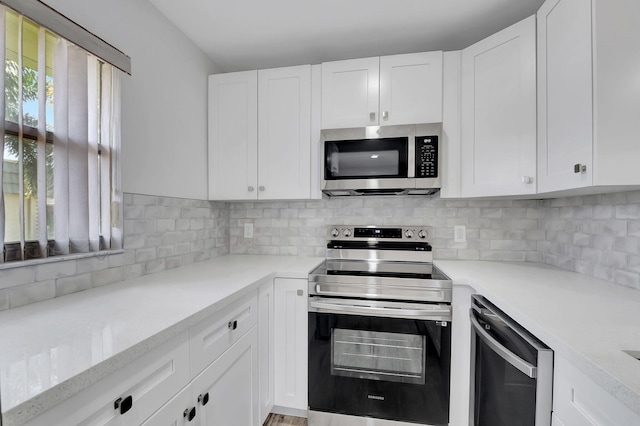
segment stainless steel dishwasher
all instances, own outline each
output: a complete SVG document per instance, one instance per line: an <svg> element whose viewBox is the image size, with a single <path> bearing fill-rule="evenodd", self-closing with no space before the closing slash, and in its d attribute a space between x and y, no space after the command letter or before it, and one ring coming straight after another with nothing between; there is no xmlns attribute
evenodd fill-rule
<svg viewBox="0 0 640 426"><path fill-rule="evenodd" d="M470 315L472 332L471 381L470 406L472 417L471 426L551 426L553 365L553 351L482 296L473 294Z"/></svg>

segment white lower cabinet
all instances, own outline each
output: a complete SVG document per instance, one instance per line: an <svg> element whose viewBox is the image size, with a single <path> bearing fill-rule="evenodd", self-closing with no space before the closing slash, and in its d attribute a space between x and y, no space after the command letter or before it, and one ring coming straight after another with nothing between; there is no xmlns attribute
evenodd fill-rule
<svg viewBox="0 0 640 426"><path fill-rule="evenodd" d="M188 334L185 332L144 355L76 395L70 398L27 423L28 426L74 425L127 426L140 424L189 382L189 349Z"/></svg>
<svg viewBox="0 0 640 426"><path fill-rule="evenodd" d="M230 425L239 426L257 426L262 423L258 420L257 388L258 382L257 327L254 327L218 358L200 374L187 386L145 422L142 426L176 426L180 425L199 426Z"/></svg>
<svg viewBox="0 0 640 426"><path fill-rule="evenodd" d="M274 319L275 329L274 352L275 410L282 408L291 413L300 415L307 411L307 391L308 313L307 309L308 291L308 281L304 279L274 278L275 312Z"/></svg>
<svg viewBox="0 0 640 426"><path fill-rule="evenodd" d="M194 403L192 388L190 385L182 390L167 403L149 418L142 426L199 426L203 424L201 421L202 416L198 416L197 408Z"/></svg>
<svg viewBox="0 0 640 426"><path fill-rule="evenodd" d="M565 424L554 414L556 413L552 413L552 421L551 425L554 426L565 426Z"/></svg>
<svg viewBox="0 0 640 426"><path fill-rule="evenodd" d="M553 426L635 426L640 425L640 417L603 389L575 367L566 359L556 354L554 362L553 416Z"/></svg>
<svg viewBox="0 0 640 426"><path fill-rule="evenodd" d="M249 330L257 324L257 292L254 291L228 304L228 305L194 326L190 328L190 362L192 376L196 375L202 371L237 341Z"/></svg>
<svg viewBox="0 0 640 426"><path fill-rule="evenodd" d="M273 280L268 280L258 288L258 346L259 364L258 368L259 374L259 413L260 425L264 422L273 408L274 404L274 335L275 331L274 324L274 312L275 314Z"/></svg>
<svg viewBox="0 0 640 426"><path fill-rule="evenodd" d="M224 307L182 333L29 422L27 426L73 425L94 426L215 426L219 425L258 426L262 424L275 405L292 414L305 415L307 407L307 279L276 278L263 281L258 289L233 299Z"/></svg>
<svg viewBox="0 0 640 426"><path fill-rule="evenodd" d="M229 349L194 379L191 386L197 402L196 408L198 417L201 425L211 426L218 425L259 426L258 381L258 339L257 328L254 327Z"/></svg>

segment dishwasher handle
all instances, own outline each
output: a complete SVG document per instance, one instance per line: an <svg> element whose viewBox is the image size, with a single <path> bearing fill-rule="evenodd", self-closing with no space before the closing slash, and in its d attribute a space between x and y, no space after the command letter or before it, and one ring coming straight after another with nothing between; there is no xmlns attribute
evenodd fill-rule
<svg viewBox="0 0 640 426"><path fill-rule="evenodd" d="M517 369L530 378L535 379L537 375L537 369L535 366L524 360L501 344L485 330L483 326L479 323L474 314L474 310L470 309L469 313L472 326L476 332L478 337L482 340L498 355L515 368Z"/></svg>

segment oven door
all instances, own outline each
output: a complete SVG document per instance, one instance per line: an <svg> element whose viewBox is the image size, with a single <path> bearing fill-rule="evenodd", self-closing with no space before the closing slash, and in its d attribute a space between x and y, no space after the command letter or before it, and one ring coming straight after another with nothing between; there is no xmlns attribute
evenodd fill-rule
<svg viewBox="0 0 640 426"><path fill-rule="evenodd" d="M333 299L340 302L331 308L331 300L327 298L319 302L310 299L309 328L309 409L313 412L324 412L433 425L448 425L451 333L450 323L442 318L450 319L450 306L434 305L433 311L419 309L414 305L404 308L400 302L383 302L361 301L362 305L355 308L356 315L346 305L359 302ZM384 314L384 309L389 309L390 317ZM403 309L409 314L401 315Z"/></svg>

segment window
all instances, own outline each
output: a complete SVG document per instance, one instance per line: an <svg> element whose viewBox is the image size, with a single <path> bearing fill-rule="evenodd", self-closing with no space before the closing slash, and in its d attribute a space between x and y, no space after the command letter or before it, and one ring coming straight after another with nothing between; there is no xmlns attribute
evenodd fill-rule
<svg viewBox="0 0 640 426"><path fill-rule="evenodd" d="M119 70L109 63L14 10L0 4L0 63L5 63L0 72L0 93L5 93L0 102L0 150L3 154L0 170L0 263L76 253L95 252L122 247L121 200L118 159L119 149ZM35 0L22 0L18 5L44 11L44 22L55 12Z"/></svg>

